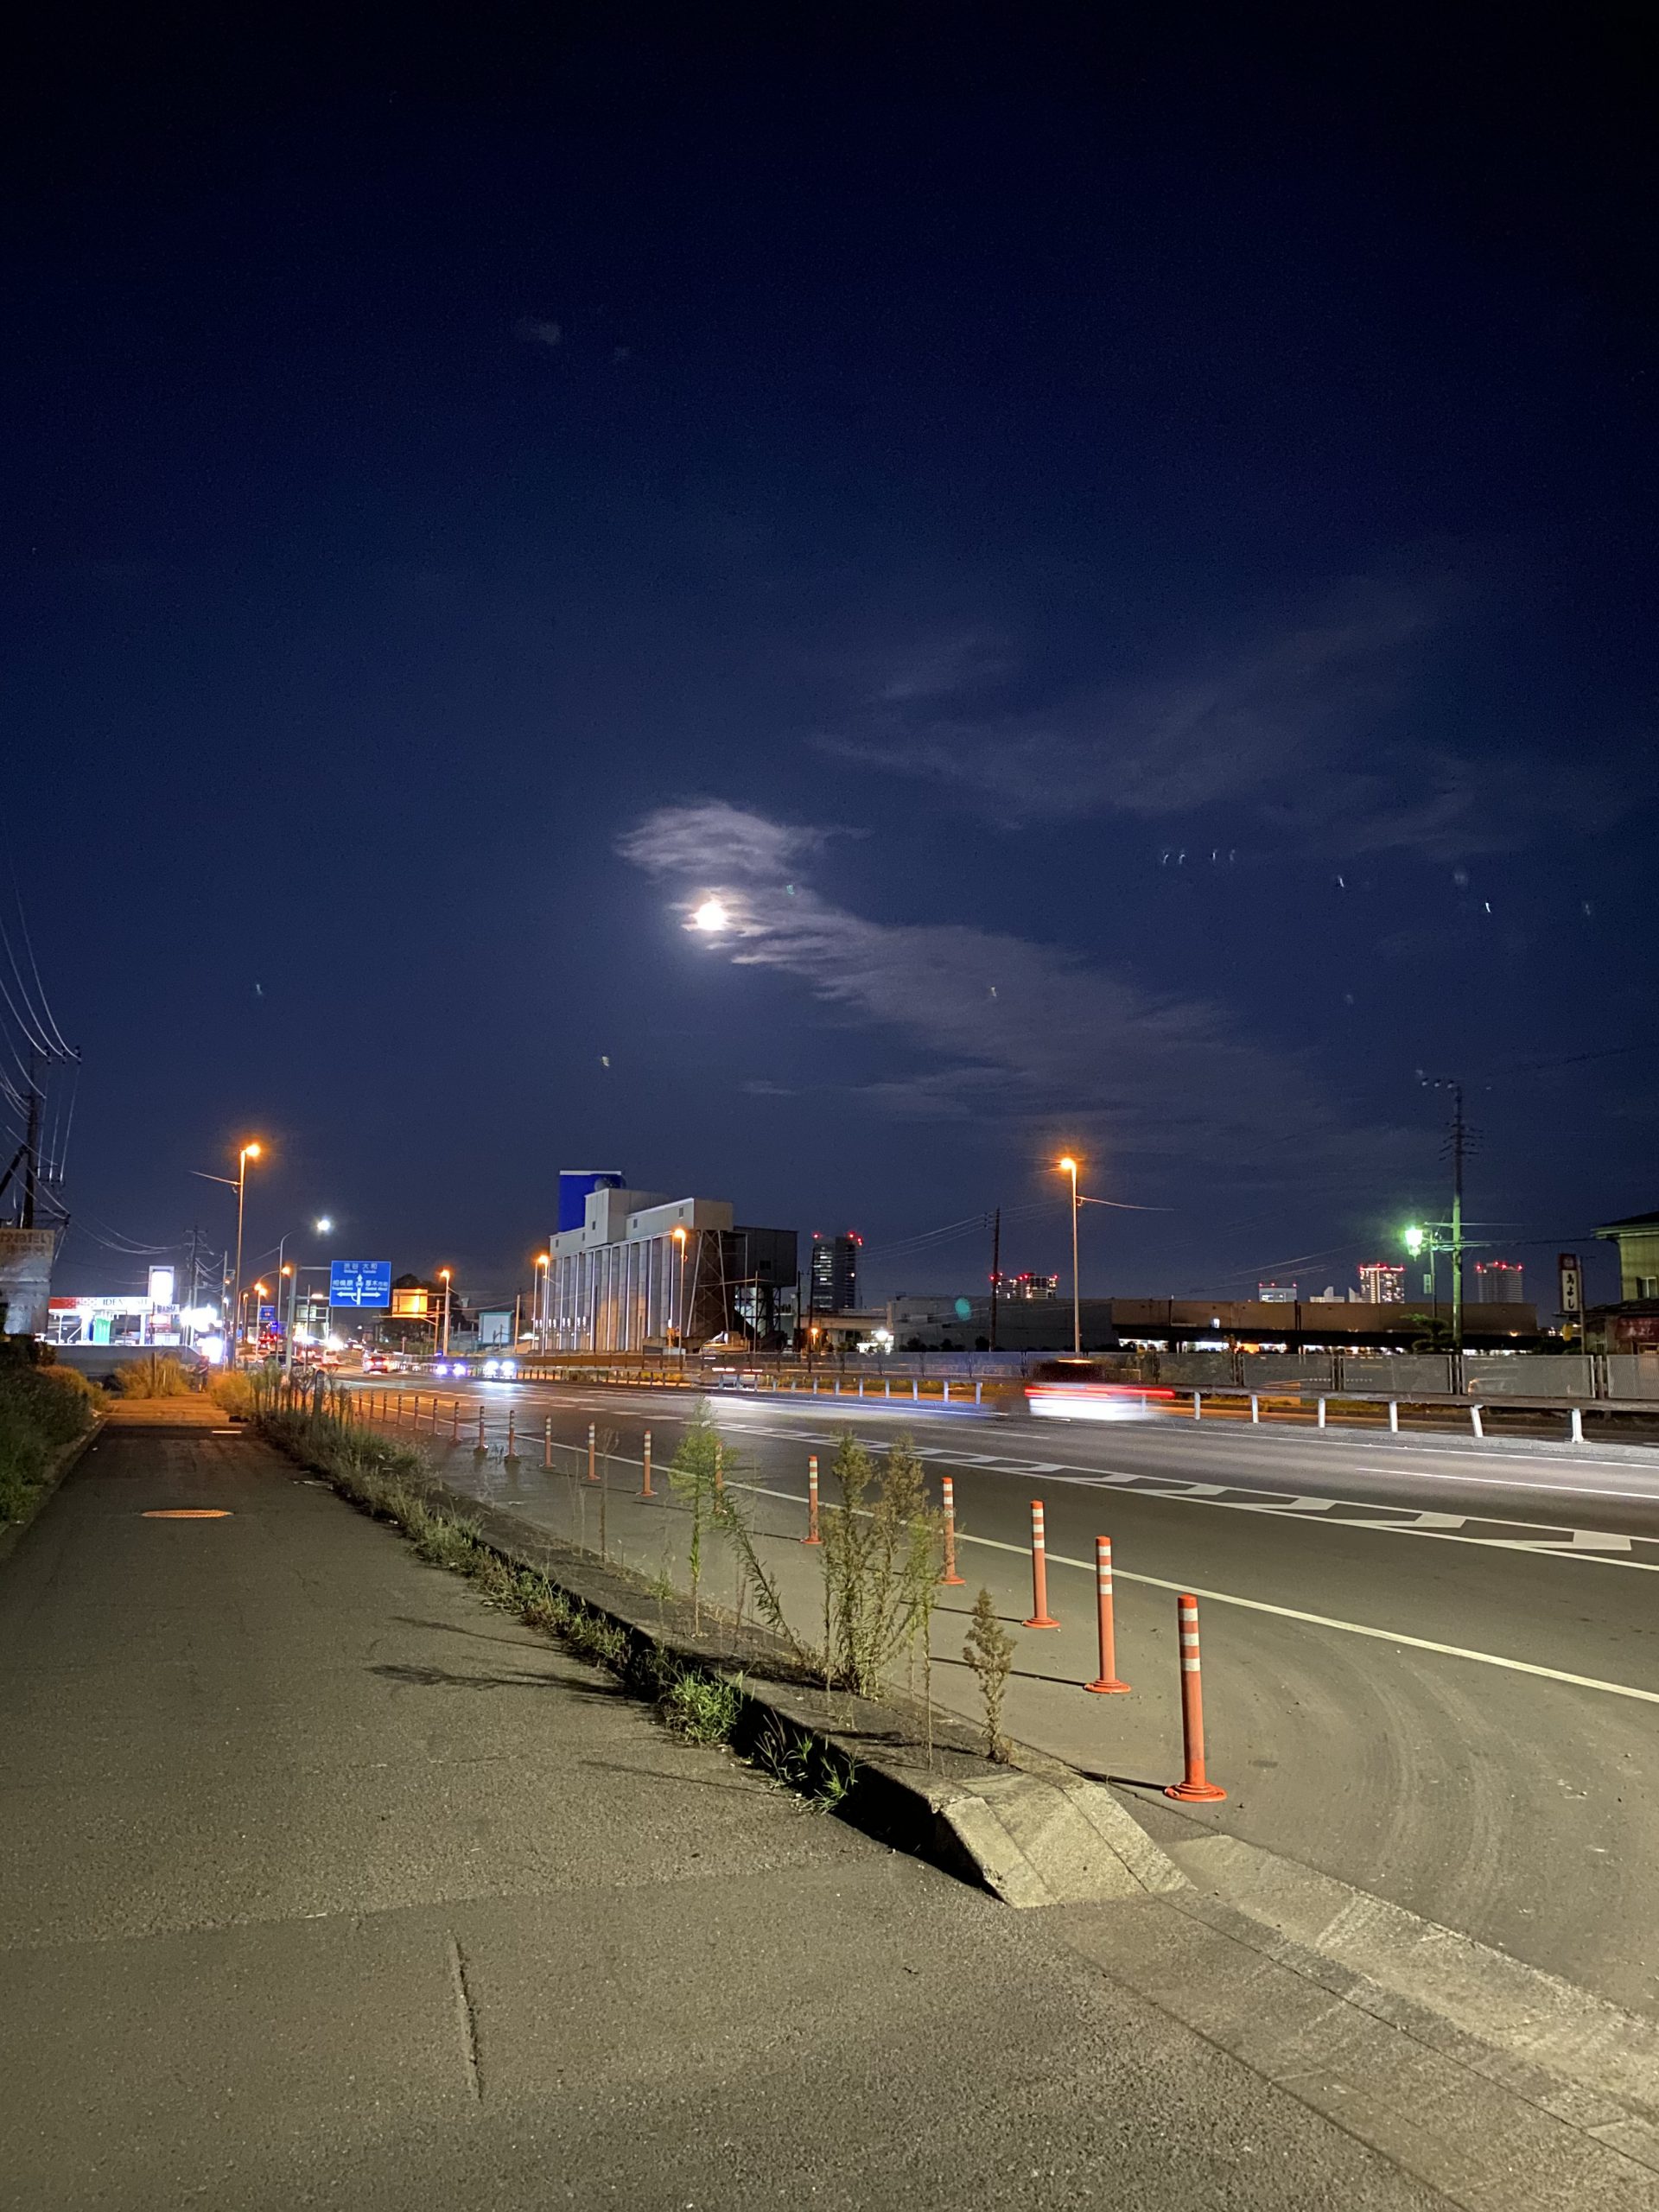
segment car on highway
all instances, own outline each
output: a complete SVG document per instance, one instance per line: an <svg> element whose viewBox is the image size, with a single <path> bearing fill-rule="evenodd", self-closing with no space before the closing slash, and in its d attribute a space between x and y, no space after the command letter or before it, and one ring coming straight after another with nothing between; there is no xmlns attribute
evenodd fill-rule
<svg viewBox="0 0 1659 2212"><path fill-rule="evenodd" d="M400 1371L402 1363L394 1353L378 1348L371 1347L364 1351L362 1357L362 1373L366 1374L390 1374Z"/></svg>
<svg viewBox="0 0 1659 2212"><path fill-rule="evenodd" d="M1173 1389L1144 1384L1067 1378L1034 1381L1027 1385L1025 1392L1028 1412L1036 1418L1101 1422L1145 1421L1160 1417L1175 1395Z"/></svg>
<svg viewBox="0 0 1659 2212"><path fill-rule="evenodd" d="M512 1381L516 1378L518 1370L517 1361L510 1357L474 1357L441 1358L429 1363L429 1370L435 1376L452 1378L480 1377L483 1379Z"/></svg>

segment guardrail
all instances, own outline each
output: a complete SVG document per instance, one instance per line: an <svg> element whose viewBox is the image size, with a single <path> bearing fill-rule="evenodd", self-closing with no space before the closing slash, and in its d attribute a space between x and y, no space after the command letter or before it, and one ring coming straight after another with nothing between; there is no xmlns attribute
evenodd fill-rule
<svg viewBox="0 0 1659 2212"><path fill-rule="evenodd" d="M517 1380L620 1384L630 1387L704 1392L734 1389L747 1394L830 1397L880 1402L981 1406L995 1401L1000 1383L984 1379L830 1374L804 1370L688 1366L671 1368L619 1363L595 1363L521 1359L516 1363ZM1001 1384L1002 1391L1020 1391L1018 1380Z"/></svg>

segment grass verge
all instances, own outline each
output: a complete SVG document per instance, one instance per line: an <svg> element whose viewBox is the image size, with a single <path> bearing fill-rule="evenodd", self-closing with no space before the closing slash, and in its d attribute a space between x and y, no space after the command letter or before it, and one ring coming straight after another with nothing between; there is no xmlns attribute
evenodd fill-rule
<svg viewBox="0 0 1659 2212"><path fill-rule="evenodd" d="M28 1340L0 1339L0 1524L26 1520L49 1486L63 1448L86 1435L105 1400L95 1385L74 1370L37 1360Z"/></svg>
<svg viewBox="0 0 1659 2212"><path fill-rule="evenodd" d="M431 1471L418 1452L355 1426L321 1395L303 1409L268 1403L256 1405L253 1425L267 1441L327 1478L337 1491L362 1510L400 1529L423 1560L467 1578L486 1602L517 1615L525 1624L556 1637L576 1656L613 1674L631 1692L649 1700L670 1730L692 1743L731 1745L742 1727L746 1701L742 1680L674 1658L563 1590L552 1579L508 1560L483 1537L477 1522L435 1505L426 1489ZM790 1789L807 1808L827 1811L837 1808L854 1780L852 1768L804 1736L797 1743L766 1729L750 1755L776 1786Z"/></svg>

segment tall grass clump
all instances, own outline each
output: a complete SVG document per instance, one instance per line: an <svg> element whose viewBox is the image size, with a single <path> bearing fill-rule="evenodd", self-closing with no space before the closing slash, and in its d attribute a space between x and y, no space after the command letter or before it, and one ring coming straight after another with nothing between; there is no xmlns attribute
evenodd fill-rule
<svg viewBox="0 0 1659 2212"><path fill-rule="evenodd" d="M122 1396L135 1399L159 1399L177 1397L192 1394L196 1386L190 1374L175 1356L150 1352L124 1364L116 1373L116 1387Z"/></svg>
<svg viewBox="0 0 1659 2212"><path fill-rule="evenodd" d="M830 1470L840 1496L821 1511L823 1619L823 1669L826 1683L874 1699L883 1695L888 1668L903 1651L927 1653L942 1555L942 1518L928 1503L923 1467L907 1438L895 1440L880 1469L862 1443L849 1433L841 1439Z"/></svg>
<svg viewBox="0 0 1659 2212"><path fill-rule="evenodd" d="M1016 1647L997 1615L990 1590L982 1586L974 1606L963 1656L979 1683L984 1712L985 1756L993 1762L1006 1762L1011 1747L1001 1733L1001 1716L1006 1688Z"/></svg>
<svg viewBox="0 0 1659 2212"><path fill-rule="evenodd" d="M705 1541L718 1524L721 1512L721 1444L706 1404L700 1400L668 1470L671 1494L690 1513L690 1525L686 1554L695 1629L701 1627L702 1577Z"/></svg>

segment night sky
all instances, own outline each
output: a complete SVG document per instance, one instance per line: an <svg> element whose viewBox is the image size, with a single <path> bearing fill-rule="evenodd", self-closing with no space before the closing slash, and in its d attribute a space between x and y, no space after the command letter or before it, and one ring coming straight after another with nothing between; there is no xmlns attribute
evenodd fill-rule
<svg viewBox="0 0 1659 2212"><path fill-rule="evenodd" d="M976 1287L988 1240L906 1242L1003 1205L1005 1268L1066 1266L1059 1149L1081 1149L1085 1189L1137 1209L1084 1217L1086 1291L1243 1294L1274 1273L1317 1293L1445 1205L1442 1075L1470 1084L1470 1215L1553 1310L1554 1254L1608 1217L1659 1206L1654 1128L1656 391L1649 77L1613 15L1558 16L1551 47L1494 15L1345 31L1313 15L1050 16L708 14L677 35L613 9L531 41L503 17L229 34L221 18L56 28L15 57L5 164L5 841L56 1020L85 1056L60 1200L73 1217L58 1287L118 1288L195 1222L222 1241L230 1194L191 1179L257 1135L271 1150L250 1185L250 1257L327 1211L339 1252L456 1270L469 1297L510 1293L550 1224L560 1166L621 1166L637 1187L733 1198L740 1220L865 1233L872 1291ZM685 926L718 893L727 931Z"/></svg>

